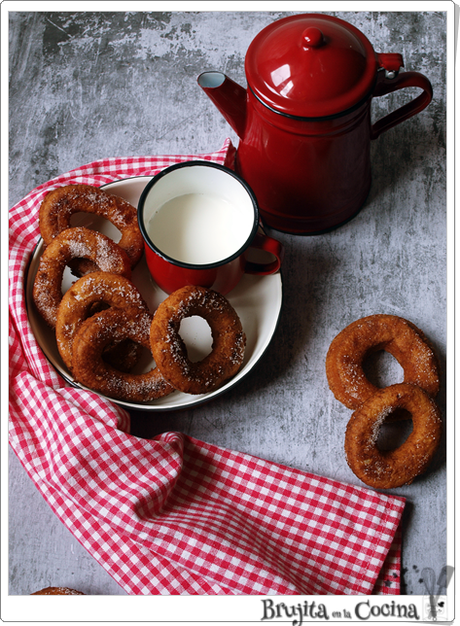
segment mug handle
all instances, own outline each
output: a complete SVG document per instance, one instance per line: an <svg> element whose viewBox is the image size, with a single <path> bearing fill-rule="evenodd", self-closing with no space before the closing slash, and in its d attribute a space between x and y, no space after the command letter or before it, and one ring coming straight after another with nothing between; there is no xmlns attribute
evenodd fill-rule
<svg viewBox="0 0 460 626"><path fill-rule="evenodd" d="M397 74L398 69L394 66L390 69L386 67L394 63L395 57L399 57L402 66L402 57L399 55L388 55L383 54L378 55L381 66L389 71L380 70L383 78L378 81L372 95L376 97L388 94L401 89L409 87L419 87L424 91L419 96L379 120L371 126L371 140L375 139L382 133L404 121L426 108L432 99L433 93L432 86L429 80L423 75L417 72L410 71ZM393 78L390 78L391 74L396 74Z"/></svg>
<svg viewBox="0 0 460 626"><path fill-rule="evenodd" d="M266 263L258 263L251 261L247 261L245 267L245 272L249 274L258 275L264 275L273 274L279 270L284 256L284 246L278 241L260 232L257 232L250 246L250 247L271 253L276 258L272 262Z"/></svg>

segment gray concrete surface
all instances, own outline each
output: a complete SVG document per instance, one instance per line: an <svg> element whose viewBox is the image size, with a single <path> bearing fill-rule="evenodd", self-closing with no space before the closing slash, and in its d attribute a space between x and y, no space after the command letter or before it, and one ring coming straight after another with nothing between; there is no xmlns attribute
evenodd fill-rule
<svg viewBox="0 0 460 626"><path fill-rule="evenodd" d="M335 13L364 31L378 52L401 52L407 69L423 72L433 83L434 99L424 112L381 136L372 146L373 188L361 213L345 226L328 234L309 238L276 233L287 247L283 271L284 303L279 326L266 354L255 370L228 394L192 410L155 416L138 414L134 418L136 433L148 437L164 430L180 430L204 440L354 484L360 483L344 462L343 438L350 411L335 400L328 388L324 366L327 349L334 336L351 321L380 311L412 319L434 344L441 361L442 387L438 402L445 418L446 288L446 15L440 11L428 12L347 12ZM213 151L228 137L238 143L229 126L196 84L196 76L205 69L218 69L245 85L243 63L248 44L263 27L286 13L257 11L241 12L86 13L38 12L9 13L10 61L10 207L35 187L58 174L102 157ZM47 585L71 586L89 594L123 595L121 590L55 517L11 452L9 478L9 594L28 594ZM446 564L446 470L444 442L426 476L393 492L407 497L403 534L403 594L426 594L420 572L426 566L437 572ZM400 92L373 102L375 120L410 97ZM380 358L377 368L384 369L387 383L400 380L401 372L393 362Z"/></svg>

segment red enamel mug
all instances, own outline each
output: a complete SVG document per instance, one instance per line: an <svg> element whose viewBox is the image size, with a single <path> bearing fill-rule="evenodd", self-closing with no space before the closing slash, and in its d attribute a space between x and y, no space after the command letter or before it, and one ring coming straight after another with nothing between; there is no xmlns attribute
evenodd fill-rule
<svg viewBox="0 0 460 626"><path fill-rule="evenodd" d="M259 225L259 212L255 195L245 181L237 174L228 168L212 162L195 160L178 163L163 170L149 181L140 197L138 205L138 221L143 236L147 264L152 277L159 287L168 294L186 285L198 285L212 289L225 295L234 289L244 274L268 275L278 271L284 255L284 248L280 242L264 234ZM265 255L256 261L251 254Z"/></svg>
<svg viewBox="0 0 460 626"><path fill-rule="evenodd" d="M371 183L370 144L382 133L422 111L432 100L432 85L425 76L415 71L400 72L404 60L399 53L376 53L366 36L354 26L338 18L322 14L298 14L272 22L257 35L249 46L245 59L246 89L220 72L204 72L198 78L198 84L218 108L239 137L236 159L236 170L250 185L258 200L261 217L266 225L281 231L302 234L316 234L338 227L353 217L365 203ZM422 91L419 95L376 122L371 124L371 105L372 99L408 87L417 87Z"/></svg>

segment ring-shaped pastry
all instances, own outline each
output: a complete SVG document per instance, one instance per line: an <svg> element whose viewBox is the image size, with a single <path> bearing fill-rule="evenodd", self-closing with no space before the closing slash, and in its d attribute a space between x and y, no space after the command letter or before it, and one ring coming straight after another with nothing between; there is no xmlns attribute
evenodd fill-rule
<svg viewBox="0 0 460 626"><path fill-rule="evenodd" d="M185 393L196 394L206 393L214 390L226 380L235 375L243 363L246 341L246 337L239 318L236 312L224 296L212 290L203 287L187 286L176 291L167 297L159 306L155 312L150 332L151 348L154 359L165 378L177 389ZM182 319L192 316L198 316L204 318L210 326L213 341L211 352L199 362L192 362L188 357L187 348L179 332Z"/></svg>
<svg viewBox="0 0 460 626"><path fill-rule="evenodd" d="M45 244L49 245L59 233L71 227L71 218L74 213L81 212L95 214L111 222L121 232L121 237L117 244L128 254L132 269L137 264L141 257L143 250L143 239L138 225L137 210L125 200L102 189L89 185L78 184L64 186L50 191L45 197L40 207L39 216L39 222L40 232ZM91 264L79 261L72 263L72 268L79 268L79 274L94 269Z"/></svg>
<svg viewBox="0 0 460 626"><path fill-rule="evenodd" d="M356 476L367 485L379 489L391 489L410 483L427 469L440 442L442 423L439 410L433 398L421 388L412 384L401 383L379 390L354 412L347 426L345 440L345 451L348 464ZM380 428L392 411L405 408L412 416L413 430L401 446L391 451L380 451L376 445Z"/></svg>
<svg viewBox="0 0 460 626"><path fill-rule="evenodd" d="M129 339L141 345L150 352L149 332L152 318L151 314L141 307L134 307L119 309L111 307L90 317L82 323L75 335L72 352L72 371L77 382L91 389L114 399L141 403L157 399L174 391L173 387L166 381L157 367L153 366L148 372L135 374L118 371L101 357L108 345Z"/></svg>
<svg viewBox="0 0 460 626"><path fill-rule="evenodd" d="M47 587L31 594L32 595L85 595L84 593L70 588L64 587Z"/></svg>
<svg viewBox="0 0 460 626"><path fill-rule="evenodd" d="M369 381L363 369L363 362L370 353L383 350L393 355L404 371L404 382L418 385L433 397L437 395L440 383L438 369L438 361L423 332L412 323L395 315L377 314L355 321L340 332L331 343L326 358L326 372L329 386L335 397L347 407L354 410L380 389Z"/></svg>
<svg viewBox="0 0 460 626"><path fill-rule="evenodd" d="M122 308L137 306L148 311L148 307L136 286L128 279L121 275L101 271L97 271L86 275L72 284L63 296L57 313L56 324L56 341L60 355L67 367L71 370L72 366L72 349L74 337L82 322L96 312L99 312L101 306L110 306ZM121 349L110 350L108 354L109 362L115 367L123 371L129 371L136 362L138 354L137 344L130 342L123 342Z"/></svg>
<svg viewBox="0 0 460 626"><path fill-rule="evenodd" d="M62 281L65 268L73 258L87 258L96 263L100 270L122 275L131 278L131 267L129 259L125 251L112 240L99 232L82 227L74 227L61 232L45 249L40 259L38 270L34 280L33 291L33 299L38 311L50 327L55 328L58 310L62 297Z"/></svg>

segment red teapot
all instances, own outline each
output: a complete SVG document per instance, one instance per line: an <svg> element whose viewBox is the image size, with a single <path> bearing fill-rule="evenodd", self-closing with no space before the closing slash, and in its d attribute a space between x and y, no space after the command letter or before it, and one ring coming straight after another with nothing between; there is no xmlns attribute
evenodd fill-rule
<svg viewBox="0 0 460 626"><path fill-rule="evenodd" d="M403 62L402 55L394 53L377 54L366 36L354 26L338 18L321 14L300 14L277 20L263 29L250 44L245 59L245 70L248 86L247 90L220 72L204 72L198 78L198 84L212 100L239 137L236 158L236 170L249 184L258 200L261 215L266 225L281 231L299 234L316 234L336 228L354 217L366 200L371 184L370 143L382 133L423 110L432 100L432 85L425 76L417 72L400 72ZM422 88L420 95L376 122L371 124L371 105L372 99L408 87Z"/></svg>

